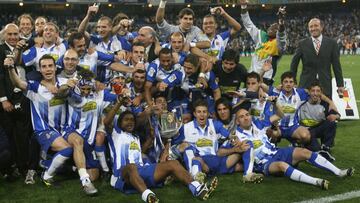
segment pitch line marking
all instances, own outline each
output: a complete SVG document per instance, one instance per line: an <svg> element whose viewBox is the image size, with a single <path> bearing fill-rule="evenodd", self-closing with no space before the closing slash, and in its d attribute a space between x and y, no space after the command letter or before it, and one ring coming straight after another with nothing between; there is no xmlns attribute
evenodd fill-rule
<svg viewBox="0 0 360 203"><path fill-rule="evenodd" d="M329 196L321 198L313 199L297 202L295 203L326 203L338 201L346 200L355 198L360 197L360 190L355 190L357 191L353 191L344 193L331 196Z"/></svg>

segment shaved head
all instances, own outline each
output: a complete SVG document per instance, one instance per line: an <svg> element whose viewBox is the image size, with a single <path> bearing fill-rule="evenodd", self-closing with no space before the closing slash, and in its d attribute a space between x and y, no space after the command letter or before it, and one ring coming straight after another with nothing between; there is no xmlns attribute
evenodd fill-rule
<svg viewBox="0 0 360 203"><path fill-rule="evenodd" d="M19 28L16 24L10 23L11 24L7 24L4 29L4 39L6 43L13 47L15 47L17 43L19 40Z"/></svg>
<svg viewBox="0 0 360 203"><path fill-rule="evenodd" d="M8 24L4 27L5 33L7 29L8 31L8 29L11 28L19 29L17 25L13 23L10 23Z"/></svg>

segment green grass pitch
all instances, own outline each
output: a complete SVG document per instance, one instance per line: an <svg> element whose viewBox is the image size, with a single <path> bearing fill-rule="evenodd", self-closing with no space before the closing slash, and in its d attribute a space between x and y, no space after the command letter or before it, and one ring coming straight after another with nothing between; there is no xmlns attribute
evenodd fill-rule
<svg viewBox="0 0 360 203"><path fill-rule="evenodd" d="M360 190L360 154L359 150L360 138L360 121L342 121L338 123L338 127L333 154L336 158L335 164L341 168L354 166L357 170L353 177L342 179L335 176L327 172L316 168L306 163L301 163L298 168L310 175L327 179L331 182L329 191L323 191L317 187L292 181L284 177L268 177L260 184L243 184L241 174L225 175L219 177L219 184L217 189L208 202L292 202L328 196L347 192L355 190ZM71 179L64 179L65 177L60 177L62 188L46 188L37 177L35 185L24 185L23 178L14 183L7 183L0 179L0 202L99 202L103 203L108 202L124 202L122 203L142 202L140 194L126 195L113 189L107 182L98 181L94 183L99 190L99 195L96 197L88 197L82 192L79 179L75 176ZM154 190L162 202L201 202L194 198L186 187L177 182L163 188ZM353 85L358 100L360 100L360 56L341 56L341 62L344 76L352 79ZM289 70L289 66L292 56L284 56L279 64L279 70L276 77L276 83L278 83L279 76L284 71ZM250 58L242 57L241 61L247 68L250 64ZM345 201L348 202L359 202L360 198ZM289 143L284 140L281 144L285 146ZM298 71L301 72L301 64Z"/></svg>

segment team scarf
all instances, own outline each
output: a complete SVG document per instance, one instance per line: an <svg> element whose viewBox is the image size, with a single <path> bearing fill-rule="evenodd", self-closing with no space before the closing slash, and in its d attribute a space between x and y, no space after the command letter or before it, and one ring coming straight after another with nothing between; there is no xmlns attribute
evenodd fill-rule
<svg viewBox="0 0 360 203"><path fill-rule="evenodd" d="M260 40L261 44L260 47L255 50L256 55L260 58L258 59L265 59L269 57L270 56L278 56L279 54L279 50L277 45L277 41L274 37L274 39L270 39L265 31L261 31L260 34Z"/></svg>

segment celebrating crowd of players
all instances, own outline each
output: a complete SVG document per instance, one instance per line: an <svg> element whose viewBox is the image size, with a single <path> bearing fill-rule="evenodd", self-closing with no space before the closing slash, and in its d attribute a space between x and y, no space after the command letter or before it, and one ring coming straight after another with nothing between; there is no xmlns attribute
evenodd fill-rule
<svg viewBox="0 0 360 203"><path fill-rule="evenodd" d="M49 186L56 185L55 174L66 169L65 165L75 166L85 193L91 196L99 192L91 182L101 177L109 180L111 186L125 193L139 192L145 202L158 202L158 197L149 189L161 186L175 178L186 184L193 195L206 201L219 183L216 175L243 172L243 182L260 183L265 176L281 174L295 180L328 189L329 184L327 180L310 176L295 168L298 163L305 160L317 167L331 172L340 177L353 176L354 168L340 169L331 163L336 160L329 152L333 146L339 114L329 94L324 94L320 82L316 79L305 89L296 87L296 75L292 72L281 73L280 86L273 86L277 64L286 48L285 17L285 7L280 7L278 14L279 20L265 31L258 29L250 19L246 1L241 1L241 17L243 25L252 38L256 46L249 70L239 63L239 53L226 47L228 40L241 29L241 25L221 7L211 8L209 15L204 16L202 29L193 25L195 14L190 8L182 9L179 14L179 25L170 25L165 18L166 1L161 1L156 14L157 30L149 26L142 27L136 32L129 32L133 21L123 14L117 15L113 20L105 15L98 19L92 19L99 11L99 6L95 4L89 7L86 15L77 29L70 30L67 36L59 37L59 29L55 23L47 22L46 17L37 17L34 23L31 16L25 14L19 17L19 24L6 24L3 33L4 43L0 48L0 100L2 104L1 119L1 172L10 178L15 168L27 172L25 184L35 184L35 171L39 162L44 171L41 175L42 182ZM164 112L171 112L179 108L183 125L172 140L162 139L159 119ZM223 17L231 27L228 31L217 33L217 17ZM90 20L97 20L96 34L86 32ZM312 19L309 23L309 29L321 29L320 19ZM283 137L293 146L284 148L276 147ZM320 53L315 43L314 52Z"/></svg>

